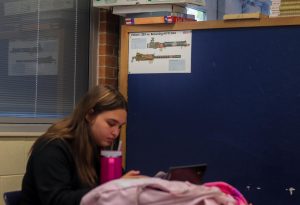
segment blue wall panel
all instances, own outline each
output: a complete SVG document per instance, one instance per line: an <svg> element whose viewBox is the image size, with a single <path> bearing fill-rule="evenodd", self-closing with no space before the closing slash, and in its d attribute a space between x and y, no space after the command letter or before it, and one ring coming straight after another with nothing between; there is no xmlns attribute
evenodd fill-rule
<svg viewBox="0 0 300 205"><path fill-rule="evenodd" d="M204 181L225 181L235 186L252 202L256 205L262 204L283 205L296 205L300 204L300 101L300 27L276 27L200 30L193 30L192 35L192 74L133 74L128 76L128 89L129 109L127 133L127 169L140 169L144 174L152 175L161 170L167 170L168 166L196 163L208 163L208 169ZM292 196L287 189L291 187L296 189Z"/></svg>

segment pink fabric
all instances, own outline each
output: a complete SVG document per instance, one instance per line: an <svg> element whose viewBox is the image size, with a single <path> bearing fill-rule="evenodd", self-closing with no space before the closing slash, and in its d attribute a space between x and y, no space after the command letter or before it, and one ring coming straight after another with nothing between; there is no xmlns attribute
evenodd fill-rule
<svg viewBox="0 0 300 205"><path fill-rule="evenodd" d="M229 205L236 205L236 200L230 195L223 193L219 188L212 186L213 187L195 185L187 182L171 181L155 178L143 178L139 179L120 179L111 181L95 188L84 196L81 201L81 205L148 205L152 204L159 205Z"/></svg>
<svg viewBox="0 0 300 205"><path fill-rule="evenodd" d="M227 194L232 196L237 202L237 205L247 205L248 203L246 199L244 197L237 189L230 185L224 182L211 182L209 183L205 183L204 186L211 187L217 187L223 192Z"/></svg>

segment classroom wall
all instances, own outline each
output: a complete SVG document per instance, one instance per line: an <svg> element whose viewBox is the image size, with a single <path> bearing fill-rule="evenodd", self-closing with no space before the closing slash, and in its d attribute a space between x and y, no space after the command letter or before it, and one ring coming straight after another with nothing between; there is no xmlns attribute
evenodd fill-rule
<svg viewBox="0 0 300 205"><path fill-rule="evenodd" d="M21 185L22 179L25 172L25 169L28 157L29 150L36 138L37 137L31 136L26 137L4 136L0 136L0 165L1 163L0 170L0 194L1 196L0 205L4 205L4 202L2 198L4 192L15 190L21 190Z"/></svg>

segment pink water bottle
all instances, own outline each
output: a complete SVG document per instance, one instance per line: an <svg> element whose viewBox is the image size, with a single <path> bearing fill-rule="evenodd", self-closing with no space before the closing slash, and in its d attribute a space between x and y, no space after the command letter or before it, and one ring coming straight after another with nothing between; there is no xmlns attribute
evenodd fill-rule
<svg viewBox="0 0 300 205"><path fill-rule="evenodd" d="M120 178L122 175L122 153L121 151L111 150L103 150L105 151L101 151L101 168L100 183L102 184L111 180Z"/></svg>

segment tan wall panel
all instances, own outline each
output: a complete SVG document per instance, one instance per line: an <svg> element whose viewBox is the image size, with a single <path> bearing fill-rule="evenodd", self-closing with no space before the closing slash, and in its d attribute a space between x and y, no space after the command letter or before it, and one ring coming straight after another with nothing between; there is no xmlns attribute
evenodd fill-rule
<svg viewBox="0 0 300 205"><path fill-rule="evenodd" d="M0 176L10 175L14 175L23 174L25 170L25 162L24 158L25 148L25 138L15 138L9 137L11 138L0 138L0 165L1 163L0 170Z"/></svg>
<svg viewBox="0 0 300 205"><path fill-rule="evenodd" d="M23 175L12 175L10 176L1 176L0 179L0 192L1 196L0 205L4 205L3 197L2 197L4 192L19 190L21 190L21 186L23 177Z"/></svg>

